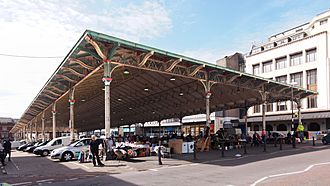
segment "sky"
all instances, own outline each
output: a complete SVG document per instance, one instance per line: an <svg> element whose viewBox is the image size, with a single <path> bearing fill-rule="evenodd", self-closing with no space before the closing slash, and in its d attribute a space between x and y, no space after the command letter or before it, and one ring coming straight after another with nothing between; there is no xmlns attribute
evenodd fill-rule
<svg viewBox="0 0 330 186"><path fill-rule="evenodd" d="M310 21L315 15L330 9L330 0L233 0L229 1L223 0L92 0L0 0L0 117L20 118L24 112L49 78L62 61L66 55L86 29L95 31L118 37L213 63L218 59L236 52L246 53L250 50L252 45L266 41L269 36ZM23 56L27 57L15 57L6 55Z"/></svg>

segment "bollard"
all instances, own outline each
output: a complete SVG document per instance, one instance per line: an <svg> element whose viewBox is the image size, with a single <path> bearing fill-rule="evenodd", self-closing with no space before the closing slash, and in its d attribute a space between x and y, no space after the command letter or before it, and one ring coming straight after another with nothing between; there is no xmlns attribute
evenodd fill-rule
<svg viewBox="0 0 330 186"><path fill-rule="evenodd" d="M275 138L274 145L274 147L277 147L277 138Z"/></svg>
<svg viewBox="0 0 330 186"><path fill-rule="evenodd" d="M196 139L194 142L194 150L193 159L196 160L197 160L197 152L196 143Z"/></svg>
<svg viewBox="0 0 330 186"><path fill-rule="evenodd" d="M313 136L312 140L313 138L313 146L315 146L315 137Z"/></svg>
<svg viewBox="0 0 330 186"><path fill-rule="evenodd" d="M295 148L296 148L296 139L295 134L293 134L292 139L292 147Z"/></svg>
<svg viewBox="0 0 330 186"><path fill-rule="evenodd" d="M159 165L162 165L161 156L161 141L159 141L158 155L158 159Z"/></svg>
<svg viewBox="0 0 330 186"><path fill-rule="evenodd" d="M244 143L244 154L247 154L247 148L246 150L247 142L246 140Z"/></svg>
<svg viewBox="0 0 330 186"><path fill-rule="evenodd" d="M280 150L282 150L282 148L283 138L280 138Z"/></svg>
<svg viewBox="0 0 330 186"><path fill-rule="evenodd" d="M222 150L221 151L222 157L224 157L224 153L225 147L224 142L222 142Z"/></svg>

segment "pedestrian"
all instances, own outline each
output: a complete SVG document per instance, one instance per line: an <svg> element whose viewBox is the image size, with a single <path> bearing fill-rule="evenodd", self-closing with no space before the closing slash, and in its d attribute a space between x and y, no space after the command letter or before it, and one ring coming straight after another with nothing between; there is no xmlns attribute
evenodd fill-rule
<svg viewBox="0 0 330 186"><path fill-rule="evenodd" d="M3 147L4 145L4 151L5 155L4 160L8 154L8 161L11 161L11 143L8 138L4 143Z"/></svg>
<svg viewBox="0 0 330 186"><path fill-rule="evenodd" d="M297 130L300 140L301 143L303 143L304 139L304 127L302 123L300 122L297 128Z"/></svg>
<svg viewBox="0 0 330 186"><path fill-rule="evenodd" d="M99 153L99 143L96 139L96 136L94 135L92 135L91 139L93 140L90 143L90 152L92 155L93 165L96 166L96 162L97 160L97 162L99 166L105 166L103 165L105 164L101 163L98 153ZM96 161L95 160L96 158Z"/></svg>
<svg viewBox="0 0 330 186"><path fill-rule="evenodd" d="M290 130L287 134L287 144L291 144L291 139L292 141L291 136L292 138L291 133L291 132Z"/></svg>
<svg viewBox="0 0 330 186"><path fill-rule="evenodd" d="M107 147L106 160L108 160L112 159L113 155L113 151L114 141L112 137L109 137L107 143Z"/></svg>
<svg viewBox="0 0 330 186"><path fill-rule="evenodd" d="M5 155L4 148L0 139L0 160L2 164L2 166L5 166L5 161L4 163Z"/></svg>

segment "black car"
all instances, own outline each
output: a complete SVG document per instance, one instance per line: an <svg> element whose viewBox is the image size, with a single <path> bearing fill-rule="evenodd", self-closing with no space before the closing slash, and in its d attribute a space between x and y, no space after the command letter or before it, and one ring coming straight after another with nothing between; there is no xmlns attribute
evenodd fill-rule
<svg viewBox="0 0 330 186"><path fill-rule="evenodd" d="M327 134L327 135L322 138L322 142L325 146L326 145L330 143L330 133Z"/></svg>
<svg viewBox="0 0 330 186"><path fill-rule="evenodd" d="M34 149L40 146L46 145L49 141L44 141L46 142L41 142L37 143L32 146L30 146L23 150L25 152L33 153Z"/></svg>
<svg viewBox="0 0 330 186"><path fill-rule="evenodd" d="M32 142L25 144L18 147L17 149L18 151L22 151L28 147L32 146L36 143L35 142Z"/></svg>

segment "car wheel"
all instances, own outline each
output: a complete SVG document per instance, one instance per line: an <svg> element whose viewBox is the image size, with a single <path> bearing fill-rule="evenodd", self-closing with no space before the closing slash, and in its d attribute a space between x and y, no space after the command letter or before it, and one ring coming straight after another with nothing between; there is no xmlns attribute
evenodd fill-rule
<svg viewBox="0 0 330 186"><path fill-rule="evenodd" d="M322 140L322 142L325 146L326 145L329 143L325 140Z"/></svg>
<svg viewBox="0 0 330 186"><path fill-rule="evenodd" d="M48 156L49 155L49 151L47 150L43 150L42 152L42 156Z"/></svg>
<svg viewBox="0 0 330 186"><path fill-rule="evenodd" d="M72 160L73 156L71 152L64 152L61 158L61 161L68 161Z"/></svg>

